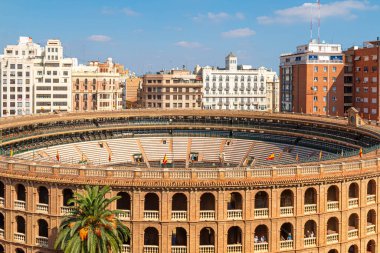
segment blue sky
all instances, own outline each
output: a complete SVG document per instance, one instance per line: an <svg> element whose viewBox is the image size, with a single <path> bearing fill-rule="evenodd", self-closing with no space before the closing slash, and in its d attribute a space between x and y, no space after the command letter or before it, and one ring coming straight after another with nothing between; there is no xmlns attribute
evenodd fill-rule
<svg viewBox="0 0 380 253"><path fill-rule="evenodd" d="M84 63L90 60L103 60L110 56L131 70L141 74L146 72L185 66L191 69L197 64L203 65L224 66L224 57L231 51L237 54L239 63L252 65L256 67L264 66L278 70L279 54L294 51L296 46L307 42L310 38L310 17L314 16L314 38L317 33L316 19L317 14L315 1L283 0L144 0L0 0L0 47L4 48L6 44L16 44L19 36L29 36L42 45L50 38L60 38L64 45L65 56L78 58L80 62ZM346 48L355 45L361 45L363 41L376 39L380 34L380 0L321 0L321 39L327 42L341 43Z"/></svg>

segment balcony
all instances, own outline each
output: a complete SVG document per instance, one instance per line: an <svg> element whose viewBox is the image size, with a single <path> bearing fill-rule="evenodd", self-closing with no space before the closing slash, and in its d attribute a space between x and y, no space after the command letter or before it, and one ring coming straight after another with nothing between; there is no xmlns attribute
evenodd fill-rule
<svg viewBox="0 0 380 253"><path fill-rule="evenodd" d="M367 204L372 204L376 203L376 195L367 195L366 200L367 198ZM1 201L0 204L1 206Z"/></svg>
<svg viewBox="0 0 380 253"><path fill-rule="evenodd" d="M49 204L48 206L48 204L38 203L36 209L37 212L44 213L48 213Z"/></svg>
<svg viewBox="0 0 380 253"><path fill-rule="evenodd" d="M307 214L313 214L317 212L317 205L315 204L305 204L304 209L304 213Z"/></svg>
<svg viewBox="0 0 380 253"><path fill-rule="evenodd" d="M327 204L327 211L338 211L339 209L339 201L328 201Z"/></svg>
<svg viewBox="0 0 380 253"><path fill-rule="evenodd" d="M348 239L354 239L358 237L358 229L352 229L354 230L349 230L348 233Z"/></svg>
<svg viewBox="0 0 380 253"><path fill-rule="evenodd" d="M171 252L174 253L187 253L187 246L172 246L172 248Z"/></svg>
<svg viewBox="0 0 380 253"><path fill-rule="evenodd" d="M233 210L227 210L227 219L232 220L241 220L242 218L242 210L238 210L237 209Z"/></svg>
<svg viewBox="0 0 380 253"><path fill-rule="evenodd" d="M158 221L159 219L159 211L144 211L144 220Z"/></svg>
<svg viewBox="0 0 380 253"><path fill-rule="evenodd" d="M366 233L369 234L375 233L376 231L376 225L372 224L373 225L367 225L366 229Z"/></svg>
<svg viewBox="0 0 380 253"><path fill-rule="evenodd" d="M4 207L4 202L5 202L3 197L0 197L0 207Z"/></svg>
<svg viewBox="0 0 380 253"><path fill-rule="evenodd" d="M68 206L62 206L61 209L61 215L69 215L73 213L75 209L74 207Z"/></svg>
<svg viewBox="0 0 380 253"><path fill-rule="evenodd" d="M327 242L328 244L337 243L339 242L339 235L338 233L335 233L327 235Z"/></svg>
<svg viewBox="0 0 380 253"><path fill-rule="evenodd" d="M316 237L312 237L308 238L304 238L304 247L315 247L316 245Z"/></svg>
<svg viewBox="0 0 380 253"><path fill-rule="evenodd" d="M159 253L159 246L153 245L144 245L144 248L143 253Z"/></svg>
<svg viewBox="0 0 380 253"><path fill-rule="evenodd" d="M254 243L254 252L268 252L269 250L269 246L268 242L257 242L259 243Z"/></svg>
<svg viewBox="0 0 380 253"><path fill-rule="evenodd" d="M26 237L26 235L25 234L16 232L15 234L14 232L14 241L25 243Z"/></svg>
<svg viewBox="0 0 380 253"><path fill-rule="evenodd" d="M280 241L280 250L286 250L293 249L293 240L287 240L283 241Z"/></svg>
<svg viewBox="0 0 380 253"><path fill-rule="evenodd" d="M293 216L293 211L294 207L292 206L288 206L290 207L280 207L280 216Z"/></svg>
<svg viewBox="0 0 380 253"><path fill-rule="evenodd" d="M48 238L46 237L37 236L36 239L36 245L40 247L48 248Z"/></svg>
<svg viewBox="0 0 380 253"><path fill-rule="evenodd" d="M25 210L26 204L26 202L21 200L15 200L14 203L14 208L17 210Z"/></svg>
<svg viewBox="0 0 380 253"><path fill-rule="evenodd" d="M215 220L215 211L200 211L200 220L202 221L211 220Z"/></svg>
<svg viewBox="0 0 380 253"><path fill-rule="evenodd" d="M349 209L350 208L354 208L358 207L359 203L359 202L358 198L350 198L348 202Z"/></svg>
<svg viewBox="0 0 380 253"><path fill-rule="evenodd" d="M5 235L4 229L0 229L0 238L3 239L4 239L4 235Z"/></svg>
<svg viewBox="0 0 380 253"><path fill-rule="evenodd" d="M171 220L174 221L186 221L187 219L187 211L172 211L171 214Z"/></svg>
<svg viewBox="0 0 380 253"><path fill-rule="evenodd" d="M199 252L202 253L215 253L215 246L213 245L200 245L200 247Z"/></svg>
<svg viewBox="0 0 380 253"><path fill-rule="evenodd" d="M121 253L130 253L131 252L130 245L124 244L122 246Z"/></svg>
<svg viewBox="0 0 380 253"><path fill-rule="evenodd" d="M240 244L229 244L231 245L227 245L227 253L242 253L242 245Z"/></svg>
<svg viewBox="0 0 380 253"><path fill-rule="evenodd" d="M258 209L254 209L254 214L255 218L268 218L269 216L269 208L256 208Z"/></svg>
<svg viewBox="0 0 380 253"><path fill-rule="evenodd" d="M120 220L125 221L130 220L131 216L131 214L130 210L117 210L121 212L117 214L117 216Z"/></svg>

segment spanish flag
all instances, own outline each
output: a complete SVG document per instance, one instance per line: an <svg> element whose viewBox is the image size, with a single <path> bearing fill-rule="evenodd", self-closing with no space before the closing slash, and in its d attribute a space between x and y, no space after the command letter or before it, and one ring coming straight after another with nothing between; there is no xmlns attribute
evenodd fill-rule
<svg viewBox="0 0 380 253"><path fill-rule="evenodd" d="M165 153L163 160L162 161L163 166L164 165L166 165L168 161L167 156Z"/></svg>
<svg viewBox="0 0 380 253"><path fill-rule="evenodd" d="M111 162L112 160L111 154L109 154L108 161Z"/></svg>
<svg viewBox="0 0 380 253"><path fill-rule="evenodd" d="M56 155L56 160L59 161L60 161L60 157L58 149Z"/></svg>
<svg viewBox="0 0 380 253"><path fill-rule="evenodd" d="M323 155L322 150L321 150L319 154L319 160L321 160Z"/></svg>
<svg viewBox="0 0 380 253"><path fill-rule="evenodd" d="M269 155L266 159L267 160L274 160L275 158L275 154L273 153Z"/></svg>
<svg viewBox="0 0 380 253"><path fill-rule="evenodd" d="M359 153L360 158L362 158L363 153L362 148L360 148Z"/></svg>
<svg viewBox="0 0 380 253"><path fill-rule="evenodd" d="M14 152L12 147L10 150L10 157L13 157Z"/></svg>

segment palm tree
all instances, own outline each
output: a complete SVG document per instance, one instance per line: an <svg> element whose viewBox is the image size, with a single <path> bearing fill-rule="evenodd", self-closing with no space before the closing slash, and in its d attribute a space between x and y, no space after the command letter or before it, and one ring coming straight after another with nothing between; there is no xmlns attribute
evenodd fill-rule
<svg viewBox="0 0 380 253"><path fill-rule="evenodd" d="M117 215L120 211L113 210L113 211L107 209L112 202L120 198L120 196L116 196L111 198L106 198L105 195L110 191L110 187L106 186L101 189L97 186L86 186L86 192L82 195L78 193L74 193L74 198L69 200L67 204L74 204L74 209L72 213L64 218L59 228L58 236L54 245L55 249L63 250L64 253L116 253L121 251L122 245L129 237L129 231L127 227L118 220Z"/></svg>

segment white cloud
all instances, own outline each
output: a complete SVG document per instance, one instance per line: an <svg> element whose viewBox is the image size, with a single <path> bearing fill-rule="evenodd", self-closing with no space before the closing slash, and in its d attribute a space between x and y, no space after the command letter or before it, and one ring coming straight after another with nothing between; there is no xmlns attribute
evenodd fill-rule
<svg viewBox="0 0 380 253"><path fill-rule="evenodd" d="M228 38L239 38L248 37L252 36L256 34L256 32L249 28L238 28L240 29L236 29L225 32L222 33L222 36Z"/></svg>
<svg viewBox="0 0 380 253"><path fill-rule="evenodd" d="M88 40L98 42L107 42L111 40L111 37L104 35L92 35L88 37Z"/></svg>
<svg viewBox="0 0 380 253"><path fill-rule="evenodd" d="M276 10L272 16L261 16L256 19L261 24L286 23L305 22L309 22L312 15L313 19L318 17L318 3L305 3L299 6L292 7L285 9ZM349 0L342 1L338 1L325 4L321 4L321 18L327 18L331 17L349 19L353 19L357 16L352 12L357 11L364 11L376 9L378 7L375 5L371 5L369 1Z"/></svg>
<svg viewBox="0 0 380 253"><path fill-rule="evenodd" d="M198 42L182 41L178 41L180 42L175 43L175 45L180 47L187 48L199 48L203 46Z"/></svg>
<svg viewBox="0 0 380 253"><path fill-rule="evenodd" d="M216 23L222 22L226 20L232 19L236 19L241 20L245 19L244 13L238 12L235 14L229 14L225 12L213 13L215 12L209 12L206 14L199 14L192 19L195 21L202 21L207 20Z"/></svg>
<svg viewBox="0 0 380 253"><path fill-rule="evenodd" d="M127 7L125 8L124 8L120 11L123 11L121 12L128 16L138 16L141 14Z"/></svg>

